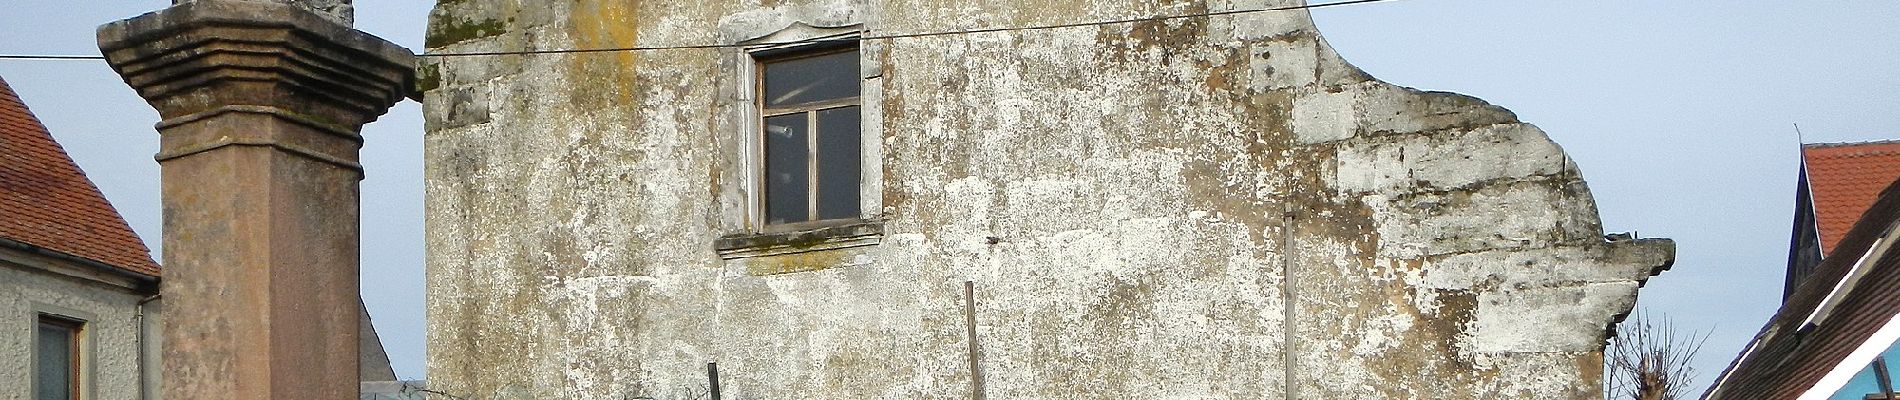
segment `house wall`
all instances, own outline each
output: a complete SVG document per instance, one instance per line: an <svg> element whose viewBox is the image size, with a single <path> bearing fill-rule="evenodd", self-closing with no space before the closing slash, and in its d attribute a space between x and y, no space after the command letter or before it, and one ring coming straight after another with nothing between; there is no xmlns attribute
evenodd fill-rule
<svg viewBox="0 0 1900 400"><path fill-rule="evenodd" d="M431 388L471 398L689 398L706 384L705 363L718 361L725 398L948 398L968 396L972 389L962 283L974 282L976 334L986 395L996 398L1301 397L1480 398L1596 396L1605 331L1633 304L1639 283L1673 258L1668 240L1604 241L1592 198L1576 167L1540 130L1479 99L1381 83L1337 57L1301 10L1073 28L864 41L867 152L880 155L870 212L884 224L877 245L728 260L715 252L715 238L749 232L742 56L734 49L426 58L419 72L427 121L429 375ZM460 0L439 2L429 26L432 53L691 45L742 41L793 26L862 25L872 36L1003 26L1030 26L1257 8L1281 3L1252 1L585 1L537 3Z"/></svg>
<svg viewBox="0 0 1900 400"><path fill-rule="evenodd" d="M33 338L40 313L50 313L84 319L81 363L83 379L82 390L86 399L139 399L140 366L136 304L146 296L113 281L113 277L101 276L104 281L90 279L87 267L64 264L57 260L0 248L0 399L27 399L33 396L31 384ZM48 268L66 272L54 272Z"/></svg>

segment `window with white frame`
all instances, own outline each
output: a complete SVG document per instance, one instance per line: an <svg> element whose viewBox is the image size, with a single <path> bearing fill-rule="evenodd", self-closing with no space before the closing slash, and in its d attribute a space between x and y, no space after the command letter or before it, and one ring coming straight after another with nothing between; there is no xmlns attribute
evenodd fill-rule
<svg viewBox="0 0 1900 400"><path fill-rule="evenodd" d="M758 191L761 195L759 215L765 226L798 227L823 224L828 221L852 220L860 217L860 182L863 167L860 56L855 42L840 42L753 53L757 74L756 97L760 120L759 145L760 150Z"/></svg>

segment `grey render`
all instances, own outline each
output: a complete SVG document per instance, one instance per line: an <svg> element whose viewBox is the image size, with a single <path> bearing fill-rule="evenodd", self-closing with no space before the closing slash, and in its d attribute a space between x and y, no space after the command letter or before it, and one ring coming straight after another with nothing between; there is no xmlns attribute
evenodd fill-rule
<svg viewBox="0 0 1900 400"><path fill-rule="evenodd" d="M143 382L146 392L155 393L156 382L151 375L142 379L140 375L155 370L157 342L158 302L146 303L144 318L139 318L138 302L157 292L148 284L66 259L9 247L0 247L0 349L23 349L18 351L0 351L0 398L30 398L31 392L32 351L34 329L41 313L81 319L85 322L81 344L82 396L89 399L139 399Z"/></svg>
<svg viewBox="0 0 1900 400"><path fill-rule="evenodd" d="M1605 332L1629 310L1643 281L1674 261L1672 241L1604 237L1588 187L1561 148L1507 110L1464 95L1413 90L1379 81L1337 57L1302 9L1038 30L863 40L863 223L800 236L758 235L750 56L739 48L426 58L417 75L425 100L430 388L472 399L694 397L707 389L706 363L717 362L727 398L1056 398L1585 398L1597 396ZM1282 1L763 1L523 3L472 0L439 2L430 20L429 53L773 43L853 30L872 37L987 27L1040 26L1293 5Z"/></svg>

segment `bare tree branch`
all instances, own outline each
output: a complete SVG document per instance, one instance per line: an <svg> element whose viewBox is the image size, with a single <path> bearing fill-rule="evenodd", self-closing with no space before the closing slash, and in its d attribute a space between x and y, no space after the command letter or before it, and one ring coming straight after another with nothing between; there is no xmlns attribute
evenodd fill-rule
<svg viewBox="0 0 1900 400"><path fill-rule="evenodd" d="M1696 375L1695 369L1689 365L1708 338L1709 332L1689 332L1685 335L1678 332L1667 316L1654 320L1645 312L1639 312L1633 319L1627 320L1618 327L1618 333L1605 352L1604 396L1608 400L1673 400L1685 398Z"/></svg>

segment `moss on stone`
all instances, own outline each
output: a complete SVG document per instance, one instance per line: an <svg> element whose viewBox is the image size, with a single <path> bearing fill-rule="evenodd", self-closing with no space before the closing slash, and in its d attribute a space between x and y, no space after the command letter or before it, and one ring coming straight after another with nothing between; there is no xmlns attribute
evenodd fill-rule
<svg viewBox="0 0 1900 400"><path fill-rule="evenodd" d="M776 275L797 272L807 272L834 268L843 266L846 258L840 251L834 250L793 253L752 259L747 264L747 274L754 276L763 276Z"/></svg>
<svg viewBox="0 0 1900 400"><path fill-rule="evenodd" d="M433 62L425 62L417 67L415 80L413 89L415 93L424 93L440 87L441 81L440 64Z"/></svg>
<svg viewBox="0 0 1900 400"><path fill-rule="evenodd" d="M492 19L487 19L476 21L458 21L451 18L444 22L431 25L425 39L425 47L436 48L475 39L496 36L506 32L504 21Z"/></svg>

